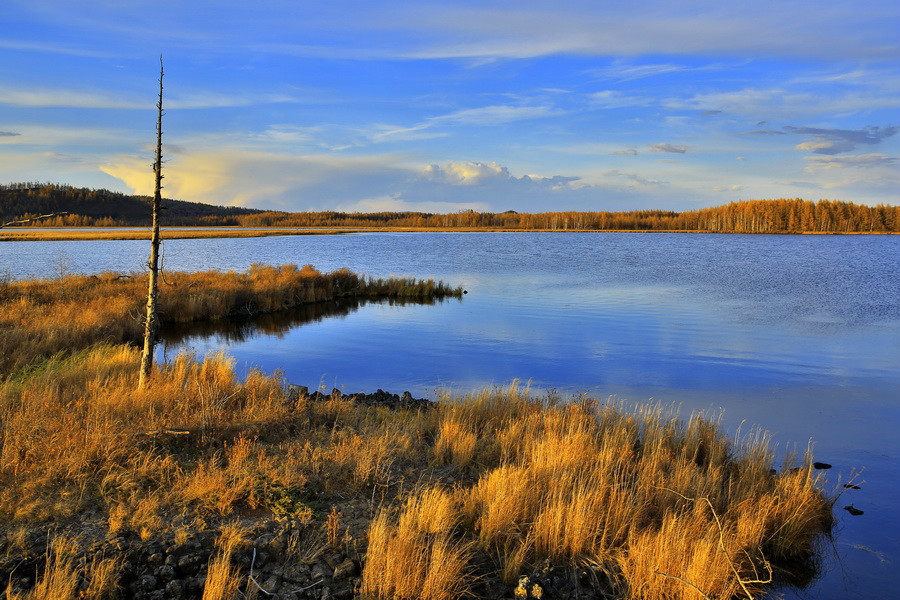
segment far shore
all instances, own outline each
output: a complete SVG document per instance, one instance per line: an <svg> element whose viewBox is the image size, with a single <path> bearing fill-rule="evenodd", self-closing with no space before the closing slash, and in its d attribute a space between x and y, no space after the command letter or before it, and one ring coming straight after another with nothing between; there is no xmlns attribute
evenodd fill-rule
<svg viewBox="0 0 900 600"><path fill-rule="evenodd" d="M529 228L455 227L440 228L430 227L358 227L282 228L278 227L245 229L240 227L227 227L217 226L208 228L190 226L186 227L162 227L162 235L168 239L196 239L323 235L335 235L377 232L419 233L436 232L444 233L451 232L467 233L486 232L520 233L553 232L578 233L677 233L769 235L897 235L897 232L769 232L763 233L704 231L677 229L658 230L636 229L551 229ZM128 227L91 230L91 228L0 229L0 242L21 241L72 241L95 240L149 240L150 232L149 227Z"/></svg>

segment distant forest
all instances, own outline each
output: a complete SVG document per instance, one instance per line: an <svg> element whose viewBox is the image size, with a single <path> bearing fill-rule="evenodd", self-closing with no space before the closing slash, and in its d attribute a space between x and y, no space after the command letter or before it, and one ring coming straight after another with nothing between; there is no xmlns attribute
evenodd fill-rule
<svg viewBox="0 0 900 600"><path fill-rule="evenodd" d="M877 233L900 232L900 207L884 205L874 207L847 202L821 200L816 202L798 199L740 201L717 207L688 211L643 210L624 212L596 212L494 213L469 211L447 214L407 212L353 213L328 211L287 213L218 206L172 200L164 200L163 225L175 226L308 227L545 230L695 231L702 232L759 233ZM150 225L148 198L102 190L95 190L50 184L12 184L0 186L0 218L4 223L54 213L68 213L33 223L44 227L139 226Z"/></svg>
<svg viewBox="0 0 900 600"><path fill-rule="evenodd" d="M67 213L56 217L22 225L34 227L88 227L149 226L151 221L149 197L124 194L103 189L76 188L64 185L28 182L0 185L0 223L24 220L47 214ZM239 225L237 221L229 222L231 218L263 212L255 209L215 206L199 203L165 199L165 211L162 216L167 226L220 225Z"/></svg>

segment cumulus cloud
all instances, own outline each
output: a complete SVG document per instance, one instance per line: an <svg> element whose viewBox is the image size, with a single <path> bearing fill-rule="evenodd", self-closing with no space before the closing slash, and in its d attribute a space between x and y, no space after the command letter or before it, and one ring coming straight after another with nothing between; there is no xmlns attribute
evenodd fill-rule
<svg viewBox="0 0 900 600"><path fill-rule="evenodd" d="M579 180L578 177L555 176L549 177L537 175L524 175L517 177L511 174L507 168L494 162L488 163L470 161L468 162L451 162L444 165L429 164L423 171L424 178L429 181L444 183L457 186L492 185L509 183L522 184L549 189L562 189Z"/></svg>
<svg viewBox="0 0 900 600"><path fill-rule="evenodd" d="M683 154L687 152L687 146L683 145L675 145L668 143L659 143L651 145L651 151L657 153L670 153Z"/></svg>

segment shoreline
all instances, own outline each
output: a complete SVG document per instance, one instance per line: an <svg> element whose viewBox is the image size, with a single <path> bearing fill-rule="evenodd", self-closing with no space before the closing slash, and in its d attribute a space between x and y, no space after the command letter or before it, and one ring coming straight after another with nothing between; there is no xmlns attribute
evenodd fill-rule
<svg viewBox="0 0 900 600"><path fill-rule="evenodd" d="M464 228L369 227L349 228L344 227L332 228L261 228L245 229L241 228L227 229L222 228L208 229L193 227L162 227L161 232L163 239L208 239L324 235L341 235L384 232L391 233L632 233L639 234L672 233L739 235L811 235L815 236L836 235L890 236L900 234L900 232L748 232L692 230L604 229ZM17 230L13 228L0 229L0 242L81 241L141 240L148 241L150 237L149 228L128 228L91 231L86 228L46 228L39 231Z"/></svg>

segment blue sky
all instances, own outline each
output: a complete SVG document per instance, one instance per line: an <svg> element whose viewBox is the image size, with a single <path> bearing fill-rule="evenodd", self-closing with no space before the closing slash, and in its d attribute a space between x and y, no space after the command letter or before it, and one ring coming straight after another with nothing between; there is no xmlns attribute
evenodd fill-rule
<svg viewBox="0 0 900 600"><path fill-rule="evenodd" d="M329 2L198 0L2 0L0 18L0 182L47 181L141 193L150 193L159 54L165 58L165 196L186 200L287 210L421 210L444 213L468 209L497 211L689 209L744 199L792 197L898 204L900 186L900 2L891 1L782 0L774 2L648 1L633 5L602 1Z"/></svg>

